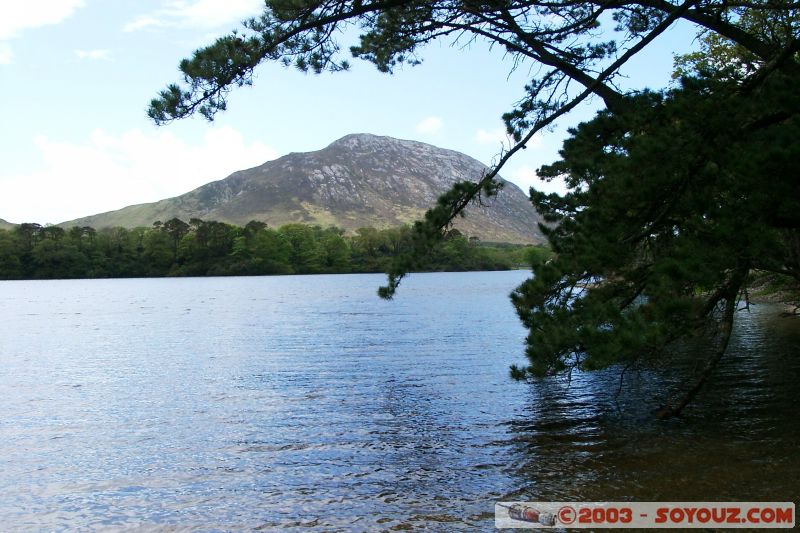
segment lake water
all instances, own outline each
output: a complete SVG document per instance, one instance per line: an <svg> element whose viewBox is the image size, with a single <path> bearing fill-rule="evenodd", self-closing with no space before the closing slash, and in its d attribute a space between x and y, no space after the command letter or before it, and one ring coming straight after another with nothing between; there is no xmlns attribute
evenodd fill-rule
<svg viewBox="0 0 800 533"><path fill-rule="evenodd" d="M667 372L628 373L618 398L619 370L525 384L508 379L508 365L522 362L524 331L506 295L527 276L526 272L416 274L403 284L395 301L382 301L374 295L383 275L0 282L0 522L3 530L124 529L239 530L293 528L343 531L492 529L495 500L722 500L800 501L800 416L800 320L777 318L778 308L764 304L741 316L731 348L713 380L682 419L657 423L649 413L663 397L657 388L678 379Z"/></svg>

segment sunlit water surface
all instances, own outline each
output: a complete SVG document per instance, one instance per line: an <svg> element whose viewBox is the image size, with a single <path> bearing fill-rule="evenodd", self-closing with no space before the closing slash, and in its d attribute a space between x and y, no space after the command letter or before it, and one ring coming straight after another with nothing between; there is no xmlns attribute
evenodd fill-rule
<svg viewBox="0 0 800 533"><path fill-rule="evenodd" d="M798 501L800 497L800 417L796 416L800 386L800 320L778 318L779 308L764 304L741 316L730 351L713 380L683 419L659 424L650 412L663 398L661 387L680 378L659 372L628 372L618 398L619 369L526 385L509 381L508 364L522 362L524 334L507 296L526 272L414 274L390 303L374 296L384 277L376 275L234 278L1 282L0 289L0 522L3 530L143 528L147 529L232 530L296 528L325 530L490 530L496 500L722 500Z"/></svg>

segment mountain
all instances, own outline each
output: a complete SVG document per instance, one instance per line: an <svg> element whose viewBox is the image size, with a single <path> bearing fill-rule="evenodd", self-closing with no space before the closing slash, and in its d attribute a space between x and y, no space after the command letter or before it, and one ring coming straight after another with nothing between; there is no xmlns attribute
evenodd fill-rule
<svg viewBox="0 0 800 533"><path fill-rule="evenodd" d="M384 228L410 223L420 218L455 181L478 179L487 166L464 154L419 142L365 134L346 135L318 152L292 153L254 168L236 172L224 179L207 184L183 195L153 203L136 205L67 222L63 226L86 225L97 228L111 226L148 226L157 220L201 218L243 225L252 220L261 220L274 227L291 222L339 226L350 232L365 226ZM514 184L506 182L505 186L499 195L486 201L486 206L469 206L466 217L457 221L456 226L463 233L488 241L524 243L538 243L544 240L536 225L540 218L523 192Z"/></svg>
<svg viewBox="0 0 800 533"><path fill-rule="evenodd" d="M6 230L10 230L17 226L16 225L8 222L3 219L0 219L0 229Z"/></svg>

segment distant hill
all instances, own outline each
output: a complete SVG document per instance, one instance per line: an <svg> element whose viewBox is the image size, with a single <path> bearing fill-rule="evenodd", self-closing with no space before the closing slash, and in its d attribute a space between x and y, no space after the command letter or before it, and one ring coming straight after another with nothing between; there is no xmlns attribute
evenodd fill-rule
<svg viewBox="0 0 800 533"><path fill-rule="evenodd" d="M354 134L343 137L320 151L290 154L257 167L236 172L224 179L207 184L183 195L152 203L136 205L63 223L64 226L85 225L96 227L119 226L125 227L148 226L157 220L201 218L243 225L252 220L261 220L274 227L291 222L339 226L351 232L361 227L387 228L413 222L435 203L438 196L458 180L477 180L487 166L464 154L419 142L365 134ZM540 218L523 192L514 184L508 182L498 197L489 200L486 207L469 206L466 217L455 224L463 233L488 241L523 243L538 243L544 240L536 225Z"/></svg>
<svg viewBox="0 0 800 533"><path fill-rule="evenodd" d="M8 222L3 219L0 219L0 229L7 230L13 229L16 225Z"/></svg>

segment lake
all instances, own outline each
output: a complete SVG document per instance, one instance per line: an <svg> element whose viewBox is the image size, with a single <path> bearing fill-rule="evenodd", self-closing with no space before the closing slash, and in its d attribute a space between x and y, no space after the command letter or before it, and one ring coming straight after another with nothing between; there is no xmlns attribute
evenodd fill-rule
<svg viewBox="0 0 800 533"><path fill-rule="evenodd" d="M328 531L434 530L492 530L497 500L800 501L800 416L800 321L779 317L776 305L758 305L740 316L730 350L711 382L681 419L658 423L649 412L663 400L662 387L681 379L669 369L627 373L620 387L619 369L527 384L509 380L508 365L523 362L525 332L515 315L507 294L529 274L512 272L414 274L404 284L393 302L375 296L382 275L354 275L0 282L0 522L5 530L144 528L194 530L313 529Z"/></svg>

